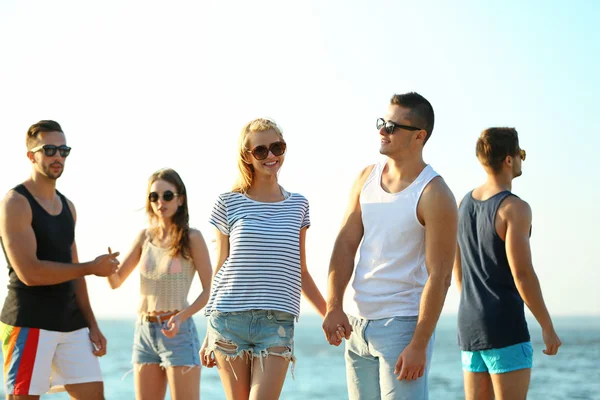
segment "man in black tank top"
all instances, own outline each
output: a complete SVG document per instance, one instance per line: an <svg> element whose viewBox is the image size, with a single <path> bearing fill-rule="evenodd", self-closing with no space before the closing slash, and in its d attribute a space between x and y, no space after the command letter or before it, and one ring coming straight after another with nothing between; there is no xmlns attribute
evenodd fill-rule
<svg viewBox="0 0 600 400"><path fill-rule="evenodd" d="M463 365L466 400L497 399L521 400L526 398L529 385L533 353L524 312L525 303L541 325L546 355L555 355L561 344L543 299L539 282L532 265L529 239L531 227L531 208L527 203L511 193L512 180L522 174L521 167L525 157L525 151L520 149L517 131L512 128L489 128L483 132L477 142L476 153L488 176L486 183L465 195L459 207L458 250L453 271L460 293L460 302L458 320L458 333Z"/></svg>
<svg viewBox="0 0 600 400"><path fill-rule="evenodd" d="M97 357L106 354L106 340L99 329L90 305L84 275L109 276L116 271L118 264L117 253L100 256L91 262L79 263L74 236L76 216L73 204L56 189L56 181L62 174L66 159L70 151L60 124L47 120L32 125L27 132L27 155L32 165L32 173L30 178L10 191L0 204L0 241L8 263L9 281L8 292L0 318L0 338L3 344L5 392L10 400L20 395L36 398L50 390L66 390L74 398L95 400L104 398L101 372Z"/></svg>

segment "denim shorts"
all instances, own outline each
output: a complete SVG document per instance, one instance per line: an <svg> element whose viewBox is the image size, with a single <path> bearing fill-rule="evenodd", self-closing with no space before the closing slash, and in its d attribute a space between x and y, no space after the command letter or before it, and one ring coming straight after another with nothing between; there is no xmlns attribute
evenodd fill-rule
<svg viewBox="0 0 600 400"><path fill-rule="evenodd" d="M280 356L295 363L295 358L293 354L294 315L283 311L267 310L250 310L237 312L226 312L212 311L208 319L207 330L208 341L207 346L207 353L217 352L225 356L228 361L245 355L259 358L262 366L262 359L269 356ZM271 351L272 347L282 347L286 350Z"/></svg>
<svg viewBox="0 0 600 400"><path fill-rule="evenodd" d="M413 337L418 320L418 316L402 316L373 320L369 320L348 315L353 331L346 343L346 350L345 354L347 383L350 400L377 400L381 399L390 400L428 400L428 375L431 363L435 334L429 340L426 351L426 364L424 376L415 380L405 380L399 381L394 371L399 356L410 342Z"/></svg>
<svg viewBox="0 0 600 400"><path fill-rule="evenodd" d="M200 366L200 361L199 352L200 344L196 327L192 318L187 319L181 323L179 330L176 336L172 338L166 337L161 331L161 323L145 321L143 318L138 318L135 329L132 362L134 364L158 364L164 368L180 366Z"/></svg>
<svg viewBox="0 0 600 400"><path fill-rule="evenodd" d="M471 372L487 372L491 374L500 374L522 369L528 369L532 368L533 360L533 350L531 342L526 342L501 348L476 351L461 351L462 365L464 371Z"/></svg>

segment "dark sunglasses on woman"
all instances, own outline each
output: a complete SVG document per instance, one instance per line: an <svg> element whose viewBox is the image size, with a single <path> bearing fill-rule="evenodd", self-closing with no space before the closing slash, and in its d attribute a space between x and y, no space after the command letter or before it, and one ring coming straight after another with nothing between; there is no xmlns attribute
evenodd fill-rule
<svg viewBox="0 0 600 400"><path fill-rule="evenodd" d="M274 156L280 156L284 154L286 150L286 143L282 141L278 141L270 144L268 147L264 145L260 145L251 150L246 150L253 155L255 159L260 161L266 159L270 151Z"/></svg>
<svg viewBox="0 0 600 400"><path fill-rule="evenodd" d="M177 194L169 190L168 190L163 193L162 197L164 201L169 202L173 200L177 195ZM156 202L160 199L160 194L156 192L153 192L149 193L148 198L150 202Z"/></svg>
<svg viewBox="0 0 600 400"><path fill-rule="evenodd" d="M55 156L58 150L61 157L65 158L70 155L71 147L64 145L59 146L53 145L41 145L29 150L33 153L43 150L46 157L51 157Z"/></svg>

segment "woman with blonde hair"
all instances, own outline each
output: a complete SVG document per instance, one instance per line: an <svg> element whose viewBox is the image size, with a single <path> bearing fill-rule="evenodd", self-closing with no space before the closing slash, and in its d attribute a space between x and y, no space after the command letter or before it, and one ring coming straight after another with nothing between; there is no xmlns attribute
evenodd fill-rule
<svg viewBox="0 0 600 400"><path fill-rule="evenodd" d="M240 135L238 164L240 175L231 192L219 195L209 222L216 227L217 259L211 296L204 313L209 317L206 338L201 352L202 364L210 367L217 365L227 399L278 399L291 361L295 362L293 341L295 320L299 317L301 293L305 296L322 317L326 313L326 304L307 268L305 252L306 231L310 224L308 200L300 194L286 191L278 182L278 173L283 165L287 146L279 126L272 120L259 118L245 125Z"/></svg>
<svg viewBox="0 0 600 400"><path fill-rule="evenodd" d="M212 272L207 248L201 232L189 227L188 199L185 186L179 175L172 168L156 171L149 179L146 209L149 219L149 227L139 233L131 250L126 256L117 272L108 278L112 289L119 288L138 264L140 268L140 302L138 310L139 317L136 325L133 350L134 377L136 398L145 400L164 399L168 383L172 399L200 399L200 378L199 339L192 316L204 307L209 297ZM190 306L186 300L195 273L199 276L203 288L202 292Z"/></svg>

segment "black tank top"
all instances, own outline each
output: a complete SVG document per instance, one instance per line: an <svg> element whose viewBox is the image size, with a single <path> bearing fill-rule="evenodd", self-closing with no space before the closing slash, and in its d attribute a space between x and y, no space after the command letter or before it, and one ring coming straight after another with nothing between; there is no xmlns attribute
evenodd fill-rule
<svg viewBox="0 0 600 400"><path fill-rule="evenodd" d="M468 193L460 203L459 214L458 241L461 255L462 275L462 286L458 318L458 336L461 349L467 351L474 351L505 347L530 340L524 313L524 303L515 285L506 254L505 243L497 234L495 223L497 212L502 202L509 196L515 196L509 191L503 191L484 201L473 199L472 192Z"/></svg>
<svg viewBox="0 0 600 400"><path fill-rule="evenodd" d="M19 278L7 258L9 277L8 292L0 318L3 323L14 326L37 328L53 331L68 332L83 328L87 325L79 308L76 303L74 280L54 285L40 286L26 286ZM37 259L65 263L72 263L72 246L74 242L74 232L75 222L65 197L57 191L62 203L62 212L55 216L50 215L34 198L24 185L19 185L13 189L28 199L32 212L32 227L35 234L37 245Z"/></svg>

